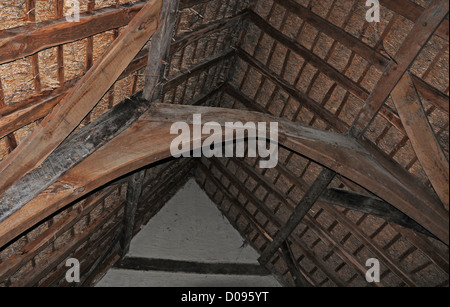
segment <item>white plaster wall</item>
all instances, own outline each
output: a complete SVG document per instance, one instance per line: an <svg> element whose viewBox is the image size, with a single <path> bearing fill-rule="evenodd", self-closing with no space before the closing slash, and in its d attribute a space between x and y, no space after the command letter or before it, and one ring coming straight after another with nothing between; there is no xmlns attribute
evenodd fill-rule
<svg viewBox="0 0 450 307"><path fill-rule="evenodd" d="M249 246L242 247L244 240L240 235L222 215L215 205L210 200L193 179L186 184L142 230L132 241L128 256L163 259L191 261L207 263L240 263L257 264L258 253ZM280 285L273 276L250 276L210 275L158 272L141 272L111 269L97 286L185 286L193 287L210 286L264 286L271 287Z"/></svg>

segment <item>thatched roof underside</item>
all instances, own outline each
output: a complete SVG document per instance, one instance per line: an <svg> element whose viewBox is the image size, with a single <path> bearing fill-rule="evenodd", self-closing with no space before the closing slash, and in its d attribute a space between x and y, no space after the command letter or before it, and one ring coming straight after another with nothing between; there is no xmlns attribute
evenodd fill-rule
<svg viewBox="0 0 450 307"><path fill-rule="evenodd" d="M321 130L348 135L354 126L364 128L357 136L385 157L437 201L442 219L448 221L448 201L441 199L448 191L448 182L439 185L439 163L435 169L422 158L430 152L422 135L413 136L416 115L394 98L402 96L391 89L402 80L411 80L422 105L427 121L448 169L449 137L449 56L448 11L433 29L419 29L418 24L433 5L445 7L445 1L417 0L381 0L381 23L367 23L365 0L225 0L193 1L181 0L161 98L162 103L178 105L198 105L260 112ZM287 285L298 285L299 279L311 286L449 286L449 255L448 242L425 225L423 231L369 212L330 202L323 197L316 202L285 241L284 247L270 256L266 266ZM0 1L0 163L13 153L100 58L147 1L81 0L81 13L98 17L107 12L134 11L112 26L103 21L88 37L75 32L57 37L51 46L31 34L51 25L45 23L64 19L64 9L58 1L36 0ZM327 168L321 163L282 146L278 165L272 169L259 169L259 158L212 158L168 160L146 166L142 177L142 194L137 207L134 233L159 210L167 199L189 176L193 176L217 206L253 247L263 254L286 224L298 204ZM19 227L5 220L0 226L14 231L0 231L0 285L66 285L62 273L65 259L75 255L84 259L87 268L83 282L93 284L103 272L118 260L121 246L115 238L121 232L127 215L123 205L130 196L130 172L119 179L70 199L49 213L27 221L26 227ZM116 105L145 89L150 40L94 108L75 129L80 131ZM384 203L384 195L374 193L338 172L326 187L328 192L347 191ZM381 284L369 284L366 280L366 260L377 257L381 263ZM26 51L7 54L9 49L1 43L12 36L16 35L16 42L27 44ZM405 108L411 112L410 120L405 120ZM368 120L360 118L362 113L372 115ZM405 215L413 217L414 213L404 211Z"/></svg>

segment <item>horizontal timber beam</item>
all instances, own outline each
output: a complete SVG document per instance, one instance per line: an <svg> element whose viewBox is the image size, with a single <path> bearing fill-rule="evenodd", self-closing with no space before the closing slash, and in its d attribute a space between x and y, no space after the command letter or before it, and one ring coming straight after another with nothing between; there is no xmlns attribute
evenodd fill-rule
<svg viewBox="0 0 450 307"><path fill-rule="evenodd" d="M82 39L110 30L125 26L129 23L144 6L147 1L140 1L138 2L119 6L119 8L111 7L104 8L82 14L80 14L80 22L69 22L64 18L36 23L29 24L19 27L0 31L0 64L2 64L29 56L45 49L72 42Z"/></svg>
<svg viewBox="0 0 450 307"><path fill-rule="evenodd" d="M134 170L171 156L170 147L175 136L170 134L170 129L173 123L182 121L192 124L193 114L201 114L204 122L219 120L222 126L226 122L279 122L279 141L282 145L327 167L362 186L408 215L442 241L448 245L448 214L428 188L419 183L400 166L395 164L376 148L365 143L340 134L322 131L294 123L275 117L253 112L215 108L174 105L155 104L130 127L69 171L51 186L0 224L0 245L9 237L17 234L60 208L99 187ZM201 139L189 140L193 143L200 143L208 136L202 136Z"/></svg>
<svg viewBox="0 0 450 307"><path fill-rule="evenodd" d="M115 268L119 269L139 271L152 271L175 272L180 272L192 274L209 274L232 275L269 276L270 272L262 266L255 264L227 263L204 263L185 261L162 259L140 258L132 257L127 257L116 263Z"/></svg>
<svg viewBox="0 0 450 307"><path fill-rule="evenodd" d="M420 98L413 83L413 81L409 74L405 74L391 94L393 100L401 119L416 155L435 190L444 205L448 208L449 202L449 164L445 155L436 137L432 127L429 122Z"/></svg>
<svg viewBox="0 0 450 307"><path fill-rule="evenodd" d="M53 90L48 90L39 95L0 109L0 138L5 136L27 125L48 115L52 108L58 104L61 100L77 82L80 78L76 78L65 83L63 87L57 88ZM173 78L164 83L169 83L169 89L174 88L175 84L188 79L192 73L197 73L214 65L218 59L217 57L210 57L210 63L206 61L200 63L200 65L194 65ZM143 48L118 78L119 81L146 67L148 62L148 48ZM178 43L181 38L177 38L173 45L181 46ZM232 57L232 54L227 54L224 58Z"/></svg>
<svg viewBox="0 0 450 307"><path fill-rule="evenodd" d="M93 36L100 33L126 26L145 5L148 1L139 1L128 4L124 4L117 7L115 6L103 8L80 14L80 22L70 22L63 18L36 23L33 23L18 27L0 31L0 64L6 63L26 57L34 54L45 49L69 43ZM189 0L181 0L180 8L187 8L200 3L205 3L209 1Z"/></svg>

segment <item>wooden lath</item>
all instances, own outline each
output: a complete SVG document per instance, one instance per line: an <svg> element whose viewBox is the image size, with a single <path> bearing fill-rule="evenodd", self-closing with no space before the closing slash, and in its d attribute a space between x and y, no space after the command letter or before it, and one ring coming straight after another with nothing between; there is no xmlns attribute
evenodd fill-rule
<svg viewBox="0 0 450 307"><path fill-rule="evenodd" d="M362 84L370 69L383 70L391 59L378 51L383 38L387 36L396 18L390 21L374 48L363 43L364 29L358 38L335 26L324 17L292 1L273 0L277 5L288 9L283 18L284 23L291 16L299 16L304 23L300 27L312 26L335 41L325 57L319 57L310 50L316 50L318 38L314 40L313 48L299 48L301 40L283 34L284 26L276 28L252 12L243 11L233 17L217 20L219 7L215 13L214 21L177 36L171 47L170 56L181 59L177 63L170 58L171 78L165 83L162 99L166 102L180 102L199 105L214 99L214 104L232 97L250 109L265 113L277 108L281 110L280 117L287 117L288 110L294 105L296 110L288 115L295 122L303 112L312 111L312 118L308 123L326 130L331 129L338 132L345 132L350 126L342 119L347 112L346 103L355 97L362 102L371 96ZM402 267L402 260L416 247L427 255L432 263L448 274L448 259L424 237L414 233L418 230L430 235L428 231L420 228L416 218L408 220L408 216L385 201L374 197L345 190L330 188L327 183L321 195L312 204L335 217L336 223L349 232L342 240L331 233L332 227L327 228L308 211L302 220L306 233L316 235L332 249L324 258L310 251L316 243L312 247L305 243L303 234L293 241L291 237L284 241L272 260L287 264L292 275L305 278L307 283L317 286L327 283L327 278L337 285L349 285L357 276L364 277L364 269L356 253L345 245L349 236L364 242L361 246L375 252L390 271L405 284L412 286L417 285L416 271L409 271ZM232 158L225 164L215 160L210 164L200 164L199 168L224 196L249 224L265 241L265 248L276 239L275 233L270 233L269 224L275 223L280 230L284 224L267 207L267 199L259 200L251 195L256 191L243 186L228 169L230 164L239 164L249 176L257 181L257 187L263 188L280 200L279 206L293 210L296 204L289 199L289 193L281 194L276 181L282 176L286 176L305 193L310 185L303 180L303 175L314 171L314 162L309 161L300 177L284 165L277 166L278 176L274 182L266 179L266 174L256 172L253 166ZM266 63L262 63L240 46L235 49L225 42L217 45L217 37L207 44L216 46L212 55L204 57L206 48L198 43L207 35L216 35L225 30L231 32L243 19L256 24L261 30L261 36L268 34L274 41ZM1 109L0 113L8 111L0 120L8 130L1 130L10 133L26 124L43 117L68 94L75 83L67 83L65 88L43 93L32 99ZM260 74L262 78L255 97L248 97L243 90L231 82L215 83L219 74L225 70L235 56L251 70ZM442 91L425 81L429 79L412 75L412 79L420 97L448 115L448 91ZM378 114L388 121L383 134L378 137L376 144L389 134L389 129L394 126L404 138L391 153L392 158L409 140L407 129L402 121L402 113L383 102ZM368 237L360 225L370 213L387 220L375 231L374 236L390 224L398 233L384 246L380 246L373 237ZM400 1L401 5L387 1L381 2L385 6L415 22L425 10L409 1ZM393 174L402 174L407 176L401 180L414 184L409 175L392 163L392 159L380 153L378 149L363 143L364 150L371 153ZM329 210L330 204L339 205L351 210L357 209L348 202L355 199L369 203L359 223L352 222L346 215L349 211ZM352 51L346 68L339 70L333 67L329 60L340 43ZM148 63L148 49L143 49L130 63L119 78L125 78L146 67ZM286 78L289 70L289 54L302 55L308 60L302 66L294 84ZM322 73L334 81L322 101L314 101L311 95ZM386 250L404 238L414 245L399 260L388 255ZM306 91L298 90L300 75L307 70L306 66L312 62L317 69ZM83 187L88 183L78 178L74 179L82 187L71 196L69 191L54 203L55 208L84 195ZM367 61L358 80L348 77L349 68L358 56ZM279 74L272 69L278 46L287 47L287 53ZM332 110L327 105L342 87L346 90L342 103ZM64 84L64 66L61 45L56 45L58 49L58 79ZM262 88L269 83L275 86L266 106L259 105L262 95L267 95ZM223 185L211 171L225 173L227 178L234 180L231 185ZM114 228L106 237L105 249L115 245L114 232L124 229ZM305 271L299 263L302 258L309 259L316 267L311 271ZM31 220L24 217L25 225L33 225L47 214L39 211ZM207 7L208 1L181 1L181 9L197 4ZM339 270L347 266L355 273L348 280L341 277ZM253 212L240 203L242 194L251 199L246 202L257 207L257 211ZM290 96L284 105L274 105L278 95L286 93ZM155 190L144 193L139 202L146 200L156 201ZM322 281L310 277L316 269L329 276ZM343 177L339 176L344 185L357 191L362 189ZM331 267L327 257L339 257L343 262L336 267ZM443 26L449 22L445 18L434 34L444 38ZM49 196L45 192L30 203L36 206ZM373 209L390 207L394 209L387 216ZM290 246L298 248L303 252L300 258L295 256ZM187 173L192 165L180 165L180 173ZM52 275L47 284L54 284L61 272ZM408 222L404 226L415 230L411 230L395 225L396 221L401 223L405 218ZM235 196L229 190L231 186L240 191L240 196ZM76 172L72 166L67 166L68 170L81 178L82 174ZM203 89L199 95L189 94L192 88L199 93L195 88ZM119 173L103 174L109 181ZM418 189L417 197L431 191ZM228 78L233 79L232 73L239 72L240 67L235 67ZM50 188L61 188L59 180ZM265 223L260 218L261 211L267 219ZM159 186L159 192L170 189ZM129 202L135 204L131 192ZM439 204L436 198L430 197L435 204ZM409 6L414 8L410 11L403 9ZM128 231L133 227L130 219ZM426 267L426 263L414 270ZM287 160L297 154L291 153ZM192 61L193 65L182 65ZM138 79L134 76L134 87ZM113 95L109 99L112 107ZM122 241L126 247L128 239ZM256 242L257 234L251 240ZM34 282L41 276L34 276ZM101 158L94 152L93 157ZM432 111L426 110L428 117ZM63 182L70 177L62 177ZM149 158L146 163L154 162ZM442 211L444 217L449 215Z"/></svg>
<svg viewBox="0 0 450 307"><path fill-rule="evenodd" d="M392 226L410 241L428 255L432 261L448 274L448 260L442 261L444 256L441 251L433 250L431 244L416 234L407 231L406 229L392 225ZM229 86L226 86L225 89L228 94L242 103L247 108L251 110L256 110L260 112L268 113L267 109L263 108L258 104ZM281 164L277 165L277 170L284 176L288 178L294 184L293 186L299 187L304 191L308 190L308 185L304 182L302 178L295 175L288 169ZM393 271L398 272L399 276L403 276L408 284L414 284L408 276L408 274L397 270L398 264L391 260L387 260L386 262ZM344 199L345 204L338 204L326 199L328 197L324 196L329 192L324 192L319 200L327 202L331 204L342 205L350 209L348 206L351 202L351 200L347 198ZM343 242L355 233L354 229L356 229L361 236L366 237L356 226L350 226L352 225L349 221L345 223L349 226L349 235L345 237ZM370 240L368 240L369 245L369 249L378 251L377 253L383 257L382 249ZM264 178L257 181L260 186L264 186ZM399 237L398 236L389 244L391 245L395 244L394 242L398 241ZM340 217L342 214L335 210L336 215ZM245 169L244 164L240 164L240 169ZM305 217L304 223L308 222L308 216ZM308 225L317 227L315 222L314 224L309 223ZM370 210L374 210L374 206L370 206ZM382 217L392 220L386 216ZM359 201L357 207L360 206ZM387 245L384 249L388 249ZM322 232L322 238L324 235ZM337 247L339 244L335 244Z"/></svg>
<svg viewBox="0 0 450 307"><path fill-rule="evenodd" d="M391 62L383 73L383 77L380 79L361 110L355 122L355 131L363 132L367 129L374 119L376 115L390 94L405 72L409 69L413 62L448 14L449 4L445 1L435 0L430 5L422 14L418 19L396 54Z"/></svg>
<svg viewBox="0 0 450 307"><path fill-rule="evenodd" d="M404 66L403 71L398 71L398 63L395 61L391 61L379 83L375 88L374 92L369 95L358 97L368 101L350 130L351 135L358 137L362 136L376 114L395 85L396 81L385 77L391 75L390 70L401 77L406 70L411 64L448 12L448 5L442 9L440 5L439 1L435 1L423 14L400 49L398 56L405 52L409 53L410 59L404 63L402 57L402 62ZM308 191L304 199L297 208L291 219L281 230L277 237L265 251L260 259L261 262L265 264L282 244L301 221L317 200L320 194L328 185L334 177L333 171L325 170L321 174L317 180ZM320 59L316 58L307 50L301 48L297 42L291 40L271 26L256 14L251 14L251 20L268 34L284 44L288 49L293 50L304 58L309 63L315 66L323 73L336 81L354 95L359 95L345 80L339 72L331 73L328 64L322 63ZM368 117L364 127L361 126L361 118L365 117L366 107L372 107L376 105L374 113ZM297 14L302 14L301 17L310 21L312 16L299 6L297 9ZM415 37L420 28L425 28L431 24L430 29L423 31L423 37L419 36ZM313 25L320 28L324 28L317 18L312 20ZM384 96L377 92L388 86L387 92ZM412 45L416 46L416 54L410 51ZM373 96L380 101L377 103L372 102ZM290 7L293 9L296 5L290 2ZM250 57L246 57L247 62L251 62ZM310 198L309 196L310 191L312 193Z"/></svg>
<svg viewBox="0 0 450 307"><path fill-rule="evenodd" d="M171 90L179 90L187 87L188 83L195 78L198 82L203 84L204 88L214 87L213 91L203 92L192 100L192 104L200 104L220 93L221 86L220 76L223 70L227 68L228 60L232 58L233 53L229 53L223 58L219 56L218 58L211 57L214 61L208 64L208 59L195 69L192 74L188 69L181 74L176 75L169 82L173 79ZM171 191L178 188L184 182L181 180L189 175L193 165L192 163L185 163L184 166L179 162L174 165L181 168L175 172L175 168L172 169L171 174L177 174L168 180L163 180L159 181L158 186L156 190L145 190L139 203L138 213L136 217L139 218L136 224L138 228L147 220L151 217L151 212L147 212L143 209L152 207L142 203L148 201L157 207L161 208L168 199ZM206 49L220 52L220 46L228 45L222 41L222 37L226 36L227 40L230 34L239 18L230 19L231 24L221 22L219 27L216 27L214 23L210 25L204 24L204 27L198 28L203 32L204 36L200 35L196 31L189 33L193 38L190 43L195 44L196 41L206 38L206 35L214 35L205 48L203 48L204 44L198 44L199 54L205 54ZM75 256L83 260L81 265L89 272L98 270L98 259L104 257L98 253L89 254L92 244L109 251L109 247L113 246L114 242L113 238L117 231L121 231L122 228L116 227L106 234L97 242L89 242L88 247L79 252L75 252ZM61 269L56 269L56 271L49 273L50 266L56 268L57 261L49 263L49 267L36 266L36 275L26 285L37 285L36 281L47 273L48 275L42 285L55 285L63 278ZM51 92L49 91L45 92L42 96L37 96L35 100L31 99L14 105L8 106L8 110L11 111L10 115L14 114L14 108L20 108L20 106L30 106L28 103L38 102L40 97L44 98L51 94L59 97L65 95L70 87L78 80L72 80L64 85L68 86ZM125 78L139 70L140 71L146 66L148 57L148 48L140 53L122 74L119 78ZM21 115L32 116L39 116L32 113L30 108L27 114L25 109L18 109L24 111ZM173 55L186 45L184 43L178 47L172 48ZM64 76L64 68L61 61L59 67L60 76ZM221 9L216 9L215 18L220 18L220 13L225 12ZM235 13L240 3L233 4ZM124 82L116 88L120 91L123 86ZM166 197L156 198L155 195L167 195ZM51 109L53 106L46 104L45 108ZM44 116L48 114L44 110L40 116ZM73 253L75 249L69 249L67 253ZM85 230L92 233L93 228L89 228ZM58 257L58 250L55 250L54 256ZM191 1L190 3L193 5L200 1ZM114 257L110 257L106 261L113 261ZM189 9L185 12L180 12L180 14L189 13ZM102 221L92 220L93 224ZM137 77L133 76L134 81L135 85ZM149 185L149 180L147 179L145 185ZM58 46L58 50L62 50L62 46ZM203 12L197 8L195 9L203 14ZM109 217L105 217L105 222L107 222ZM36 220L36 223L41 224L41 221ZM182 38L189 38L188 34ZM202 58L197 56L195 60ZM6 286L10 282L6 280ZM19 136L20 131L15 133ZM87 239L84 243L92 240ZM185 99L189 99L187 94ZM225 3L222 7L227 6ZM137 229L135 229L134 234L136 233ZM180 28L184 28L183 24ZM8 111L4 109L0 111ZM26 120L24 118L18 120ZM64 211L68 210L65 207ZM203 8L205 10L206 4ZM226 13L229 14L231 10ZM154 210L157 208L150 208ZM7 245L5 248L9 248ZM108 96L111 97L110 93ZM7 263L3 257L3 259Z"/></svg>
<svg viewBox="0 0 450 307"><path fill-rule="evenodd" d="M17 149L0 164L0 171L2 175L0 182L0 193L4 193L6 189L24 175L34 168L60 144L92 109L125 69L134 57L158 28L159 24L158 17L161 7L161 1L155 0L147 3L139 12L104 55L78 83L42 123L38 128L21 143Z"/></svg>
<svg viewBox="0 0 450 307"><path fill-rule="evenodd" d="M67 94L80 78L76 78L64 83L63 87L52 90L48 90L37 96L34 96L28 99L0 109L0 138L19 129L37 120L45 117L55 105L59 103L63 96ZM226 58L231 58L231 53L223 57L214 57L209 60L205 60L202 64L186 69L177 76L175 76L166 82L167 86L166 92L172 90L193 75L211 67ZM176 38L171 47L172 55L182 49L185 44L189 37L189 43L194 43L200 39L202 35L215 33L217 24L213 23L188 34L183 34ZM117 79L121 80L146 67L148 62L148 56L149 52L148 48L143 48ZM229 20L225 23L219 23L226 28L231 27L243 17L239 14L238 18ZM204 29L208 29L207 33Z"/></svg>

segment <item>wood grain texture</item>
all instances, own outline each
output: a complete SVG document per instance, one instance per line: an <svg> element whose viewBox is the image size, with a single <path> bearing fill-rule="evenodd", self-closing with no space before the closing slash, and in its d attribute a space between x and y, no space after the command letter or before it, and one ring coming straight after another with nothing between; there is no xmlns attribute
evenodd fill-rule
<svg viewBox="0 0 450 307"><path fill-rule="evenodd" d="M32 24L10 29L0 31L0 64L2 64L22 58L31 55L48 48L53 47L85 38L110 30L121 27L126 26L145 5L145 1L140 1L130 5L124 5L119 8L105 8L80 15L80 22L69 22L64 18Z"/></svg>
<svg viewBox="0 0 450 307"><path fill-rule="evenodd" d="M2 221L31 200L61 177L61 176L74 167L84 159L125 130L143 114L148 108L148 102L140 97L140 93L131 99L128 99L116 105L111 111L106 113L99 117L96 121L77 131L57 148L39 167L29 172L0 196L0 221Z"/></svg>
<svg viewBox="0 0 450 307"><path fill-rule="evenodd" d="M170 47L172 42L178 10L179 0L165 0L163 4L160 16L161 24L159 30L153 35L151 43L149 47L148 60L147 66L145 72L145 82L143 92L143 97L149 101L152 102L161 98L162 90L162 85L166 78L166 70L169 60Z"/></svg>
<svg viewBox="0 0 450 307"><path fill-rule="evenodd" d="M162 0L152 0L146 4L104 54L80 80L77 84L59 104L53 108L52 112L43 120L40 127L34 130L0 165L0 194L2 194L24 175L39 165L73 130L99 101L117 79L147 41L158 28L159 24L158 16L161 10Z"/></svg>
<svg viewBox="0 0 450 307"><path fill-rule="evenodd" d="M391 94L396 107L416 155L434 188L444 205L448 208L449 202L449 164L429 122L421 101L414 86L412 78L409 74L405 74Z"/></svg>
<svg viewBox="0 0 450 307"><path fill-rule="evenodd" d="M326 132L255 112L214 108L155 104L134 124L71 170L58 181L0 224L0 246L25 229L67 204L103 185L130 172L170 156L170 146L175 137L169 133L173 122L192 121L193 114L202 114L203 122L216 121L220 112L219 124L223 125L227 122L279 122L280 135L279 140L282 145L323 165L359 184L405 213L441 240L448 244L448 214L434 195L400 166L392 162L387 156L371 145L340 134ZM202 136L203 140L208 136Z"/></svg>
<svg viewBox="0 0 450 307"><path fill-rule="evenodd" d="M441 23L448 13L449 7L448 1L434 0L416 21L416 23L406 38L394 57L395 61L391 61L365 103L364 107L360 111L354 123L352 131L352 135L360 134L365 132L382 106L404 74L409 68Z"/></svg>

